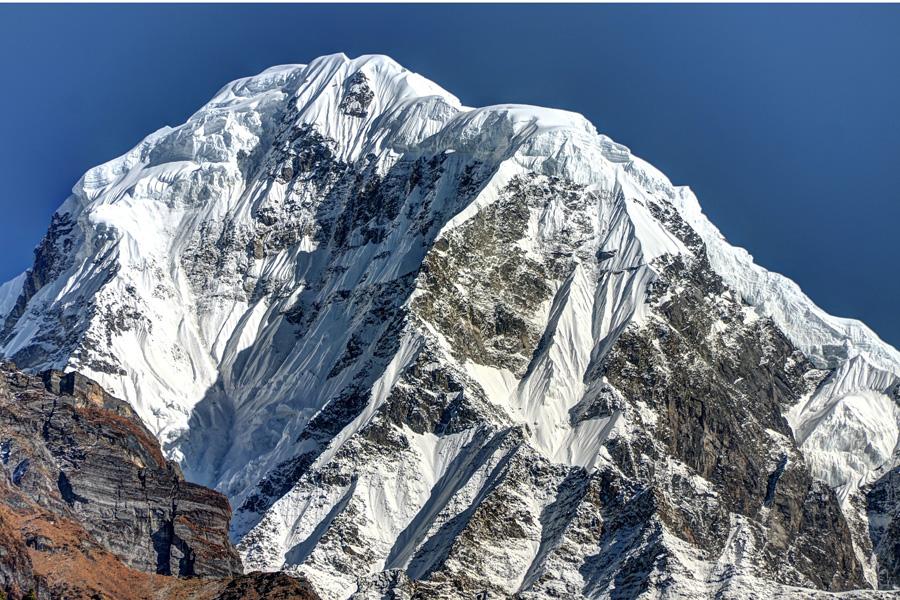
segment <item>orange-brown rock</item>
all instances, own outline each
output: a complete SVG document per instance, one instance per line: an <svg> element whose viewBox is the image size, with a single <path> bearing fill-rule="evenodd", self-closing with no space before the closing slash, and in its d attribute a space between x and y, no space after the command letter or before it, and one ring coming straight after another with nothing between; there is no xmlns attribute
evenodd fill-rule
<svg viewBox="0 0 900 600"><path fill-rule="evenodd" d="M178 467L164 458L157 441L127 404L107 394L97 384L77 374L49 372L34 376L22 373L9 363L0 366L0 589L8 598L75 599L238 598L315 598L305 582L284 575L260 574L242 575L241 560L227 536L231 510L226 498L213 490L185 481Z"/></svg>

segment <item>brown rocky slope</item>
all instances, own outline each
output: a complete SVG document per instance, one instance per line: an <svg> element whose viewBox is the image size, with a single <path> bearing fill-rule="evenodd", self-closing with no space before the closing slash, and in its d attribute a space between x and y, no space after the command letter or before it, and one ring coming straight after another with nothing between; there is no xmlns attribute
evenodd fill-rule
<svg viewBox="0 0 900 600"><path fill-rule="evenodd" d="M128 404L110 396L94 382L76 373L45 372L35 376L23 373L7 362L0 364L0 506L0 591L8 598L72 599L227 598L316 598L306 583L280 574L244 573L239 556L227 537L232 512L226 497L213 490L185 481L178 467L164 458L158 444Z"/></svg>

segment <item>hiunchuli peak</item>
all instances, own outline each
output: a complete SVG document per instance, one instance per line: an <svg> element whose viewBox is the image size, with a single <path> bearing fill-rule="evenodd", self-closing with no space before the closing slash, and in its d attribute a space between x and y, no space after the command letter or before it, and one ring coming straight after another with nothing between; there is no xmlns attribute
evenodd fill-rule
<svg viewBox="0 0 900 600"><path fill-rule="evenodd" d="M130 403L189 479L225 492L236 509L231 532L247 568L305 574L324 598L380 598L387 592L438 598L504 597L541 598L826 596L834 592L900 585L896 459L900 355L861 323L825 314L790 281L755 264L747 251L730 246L703 214L695 197L572 112L512 104L469 109L444 89L383 56L337 55L280 67L229 84L183 125L154 132L124 156L88 171L58 210L28 272L0 288L2 354L30 370L79 370Z"/></svg>

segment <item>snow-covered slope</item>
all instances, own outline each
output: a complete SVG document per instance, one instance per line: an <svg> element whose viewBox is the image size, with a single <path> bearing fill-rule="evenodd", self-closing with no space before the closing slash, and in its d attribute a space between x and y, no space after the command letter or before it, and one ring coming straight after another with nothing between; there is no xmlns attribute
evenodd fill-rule
<svg viewBox="0 0 900 600"><path fill-rule="evenodd" d="M124 156L88 171L54 217L30 271L0 288L3 355L30 369L77 368L130 402L192 479L224 491L236 507L233 533L248 567L305 572L326 597L379 597L386 590L454 597L478 593L573 597L785 594L896 585L889 552L894 503L865 504L894 469L900 417L897 404L900 355L859 322L827 316L790 281L756 265L744 250L730 246L702 213L696 198L573 113L518 104L469 109L441 88L384 57L332 55L232 82L182 126L158 130ZM878 540L866 533L868 518L877 518Z"/></svg>

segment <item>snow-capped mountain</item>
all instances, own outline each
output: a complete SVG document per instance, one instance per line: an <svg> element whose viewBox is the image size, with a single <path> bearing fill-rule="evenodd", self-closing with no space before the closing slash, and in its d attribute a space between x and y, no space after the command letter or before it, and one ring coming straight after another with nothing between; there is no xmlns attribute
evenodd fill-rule
<svg viewBox="0 0 900 600"><path fill-rule="evenodd" d="M542 598L824 596L831 592L900 586L900 473L895 467L900 425L900 354L859 322L829 316L792 282L755 265L747 251L730 246L703 214L695 197L574 113L522 105L469 108L443 89L383 56L332 55L232 82L183 125L154 132L126 155L88 171L54 216L30 270L0 288L2 355L29 369L80 370L132 405L191 479L226 493L236 509L232 531L247 568L305 573L324 597L503 597Z"/></svg>

